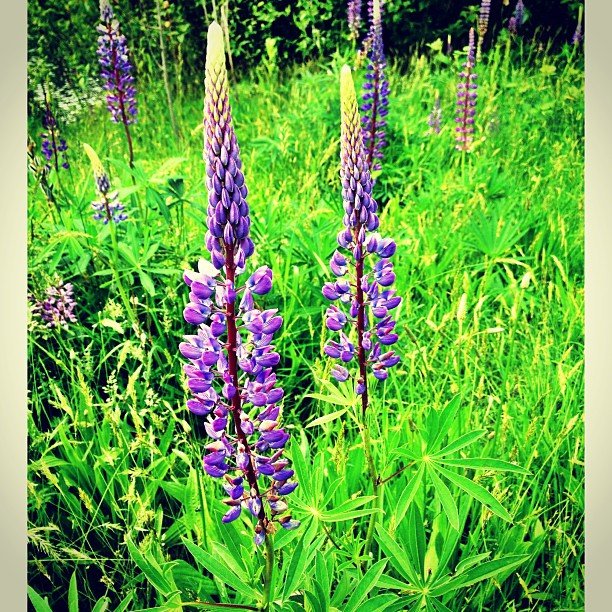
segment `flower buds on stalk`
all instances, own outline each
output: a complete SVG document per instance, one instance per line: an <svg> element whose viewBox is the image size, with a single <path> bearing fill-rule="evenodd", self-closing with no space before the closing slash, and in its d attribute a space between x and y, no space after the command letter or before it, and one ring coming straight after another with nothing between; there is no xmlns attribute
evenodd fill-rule
<svg viewBox="0 0 612 612"><path fill-rule="evenodd" d="M287 504L282 498L298 486L282 452L290 435L280 426L283 389L278 387L274 368L281 360L272 343L274 333L283 325L276 309L260 309L254 301L272 289L272 271L266 266L258 267L241 286L236 279L244 272L247 259L254 253L254 245L249 235L250 221L245 181L230 109L228 84L221 27L215 22L209 27L206 64L204 122L204 151L208 205L206 245L211 255L212 264L201 258L197 271L186 271L183 278L190 289L189 302L184 311L184 320L197 327L197 333L187 336L178 349L189 362L184 367L192 397L186 404L191 412L206 419L204 426L210 439L203 462L205 471L212 477L222 479L227 498L222 501L229 507L221 521L228 522L238 519L243 510L257 518L254 540L259 546L274 529L274 522L289 530L300 525L287 514Z"/></svg>

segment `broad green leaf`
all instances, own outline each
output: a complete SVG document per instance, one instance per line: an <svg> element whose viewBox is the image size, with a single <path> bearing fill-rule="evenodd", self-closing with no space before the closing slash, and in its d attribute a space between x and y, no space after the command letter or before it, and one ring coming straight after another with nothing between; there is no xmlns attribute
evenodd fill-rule
<svg viewBox="0 0 612 612"><path fill-rule="evenodd" d="M320 513L320 519L325 522L336 522L344 520L349 520L377 512L380 510L375 508L356 510L360 507L375 499L375 496L365 496L349 500L341 504L332 510L326 511Z"/></svg>
<svg viewBox="0 0 612 612"><path fill-rule="evenodd" d="M461 404L461 395L456 395L441 412L437 421L437 432L434 434L427 433L432 436L428 440L428 449L435 449L450 429Z"/></svg>
<svg viewBox="0 0 612 612"><path fill-rule="evenodd" d="M382 575L379 579L377 586L380 588L395 589L406 592L415 590L415 587L407 582L403 582L397 579L387 575Z"/></svg>
<svg viewBox="0 0 612 612"><path fill-rule="evenodd" d="M457 531L459 528L459 516L457 507L452 495L448 488L436 473L436 470L434 466L429 464L427 472L431 479L434 488L440 500L444 512L449 520L450 525Z"/></svg>
<svg viewBox="0 0 612 612"><path fill-rule="evenodd" d="M106 612L110 603L110 599L108 597L104 596L97 601L95 605L92 609L92 612Z"/></svg>
<svg viewBox="0 0 612 612"><path fill-rule="evenodd" d="M78 599L78 593L76 575L76 569L70 578L68 594L68 606L69 612L78 612L79 608Z"/></svg>
<svg viewBox="0 0 612 612"><path fill-rule="evenodd" d="M426 551L426 538L422 515L417 504L412 504L410 511L410 518L406 529L408 535L407 542L408 552L414 565L418 568L420 575L423 576L424 566Z"/></svg>
<svg viewBox="0 0 612 612"><path fill-rule="evenodd" d="M116 612L125 612L128 608L129 604L132 602L133 596L133 592L130 592L120 603L118 607L113 611Z"/></svg>
<svg viewBox="0 0 612 612"><path fill-rule="evenodd" d="M27 589L28 596L30 601L34 607L36 612L53 612L47 601L47 598L43 599L32 587L28 586Z"/></svg>
<svg viewBox="0 0 612 612"><path fill-rule="evenodd" d="M253 600L257 599L259 595L257 591L247 584L227 567L222 559L214 557L210 554L188 540L184 540L185 545L196 561L224 583L243 595Z"/></svg>
<svg viewBox="0 0 612 612"><path fill-rule="evenodd" d="M399 497L393 517L393 525L397 526L403 519L422 481L425 469L425 464L421 463L418 470L411 478Z"/></svg>
<svg viewBox="0 0 612 612"><path fill-rule="evenodd" d="M374 564L369 569L365 574L358 582L357 586L345 606L345 612L353 612L359 609L361 603L376 585L385 568L387 561L386 559L382 559Z"/></svg>
<svg viewBox="0 0 612 612"><path fill-rule="evenodd" d="M430 455L435 458L445 456L457 451L471 444L486 434L486 430L477 430L475 431L466 433L455 440L443 448Z"/></svg>
<svg viewBox="0 0 612 612"><path fill-rule="evenodd" d="M495 514L508 522L512 522L512 517L504 508L498 500L489 492L480 485L469 479L437 465L436 468L440 474L447 478L447 479L470 495L475 499L490 509Z"/></svg>
<svg viewBox="0 0 612 612"><path fill-rule="evenodd" d="M145 575L148 580L161 595L167 595L172 589L171 585L164 576L161 568L151 554L144 555L133 542L130 538L127 538L127 545L129 553L133 560L139 568Z"/></svg>
<svg viewBox="0 0 612 612"><path fill-rule="evenodd" d="M455 574L459 574L483 561L491 555L490 551L484 553L475 555L465 559L458 563L455 569Z"/></svg>
<svg viewBox="0 0 612 612"><path fill-rule="evenodd" d="M417 572L412 566L409 558L407 554L380 524L375 527L377 532L375 536L382 549L392 564L401 576L416 586L422 586L422 582Z"/></svg>
<svg viewBox="0 0 612 612"><path fill-rule="evenodd" d="M142 285L146 292L153 298L156 294L155 285L151 277L145 272L141 270L139 273L139 277Z"/></svg>
<svg viewBox="0 0 612 612"><path fill-rule="evenodd" d="M306 425L305 428L309 428L324 424L335 420L348 411L347 407L338 411L324 415L320 417L315 419Z"/></svg>
<svg viewBox="0 0 612 612"><path fill-rule="evenodd" d="M387 609L389 605L397 601L397 596L393 594L380 594L382 595L377 595L361 604L359 608L359 612L381 612Z"/></svg>
<svg viewBox="0 0 612 612"><path fill-rule="evenodd" d="M498 575L506 571L514 569L529 559L530 555L508 555L501 558L486 562L463 573L438 586L434 586L431 590L432 595L437 596L441 596L461 588L473 585L478 582Z"/></svg>
<svg viewBox="0 0 612 612"><path fill-rule="evenodd" d="M283 601L287 601L298 585L304 578L304 570L308 560L304 548L304 538L301 538L292 554L291 560L288 567L286 580L284 586L282 597Z"/></svg>
<svg viewBox="0 0 612 612"><path fill-rule="evenodd" d="M479 457L471 458L472 457L464 459L437 459L436 462L446 465L457 467L462 467L470 469L483 469L505 471L523 474L528 474L531 472L520 466L501 460L490 458Z"/></svg>

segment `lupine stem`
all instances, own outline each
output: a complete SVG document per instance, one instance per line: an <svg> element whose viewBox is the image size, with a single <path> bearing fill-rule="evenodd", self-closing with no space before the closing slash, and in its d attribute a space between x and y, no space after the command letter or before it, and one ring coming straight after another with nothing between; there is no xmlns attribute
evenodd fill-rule
<svg viewBox="0 0 612 612"><path fill-rule="evenodd" d="M264 582L262 605L263 612L268 612L269 610L271 594L271 581L274 568L274 546L272 537L269 533L265 539L265 565L263 579L263 584Z"/></svg>

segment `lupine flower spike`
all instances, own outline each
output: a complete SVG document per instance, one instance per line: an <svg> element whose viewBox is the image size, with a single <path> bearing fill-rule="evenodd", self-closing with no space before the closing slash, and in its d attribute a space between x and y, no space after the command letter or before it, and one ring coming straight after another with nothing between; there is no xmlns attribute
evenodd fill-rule
<svg viewBox="0 0 612 612"><path fill-rule="evenodd" d="M249 233L250 222L246 188L229 102L222 29L215 21L208 31L205 86L204 129L204 153L208 194L208 230L205 241L213 264L201 259L197 271L186 271L183 278L190 289L189 302L184 311L185 321L198 327L196 334L187 336L178 349L189 362L184 368L193 397L186 403L191 412L206 419L204 426L211 440L203 461L205 471L212 477L221 479L227 496L223 501L229 508L221 521L226 522L236 520L244 509L257 518L254 539L259 546L274 529L274 522L289 530L300 524L287 513L287 504L282 498L298 487L282 451L290 435L280 425L282 388L278 387L274 368L281 358L272 345L273 334L283 325L276 309L261 310L254 300L268 293L272 286L272 271L266 266L260 267L239 287L237 281L254 249Z"/></svg>
<svg viewBox="0 0 612 612"><path fill-rule="evenodd" d="M456 150L469 151L473 140L474 124L474 118L476 110L477 91L476 73L474 72L475 58L474 29L472 27L469 32L469 43L466 61L462 65L462 71L458 74L459 78L457 90L456 137Z"/></svg>
<svg viewBox="0 0 612 612"><path fill-rule="evenodd" d="M361 16L362 0L348 0L347 11L347 18L349 30L349 39L356 42L359 37L359 31L361 24Z"/></svg>
<svg viewBox="0 0 612 612"><path fill-rule="evenodd" d="M524 21L524 5L522 0L518 0L514 11L508 22L508 29L512 34L517 35Z"/></svg>
<svg viewBox="0 0 612 612"><path fill-rule="evenodd" d="M99 33L97 53L101 67L101 74L106 92L107 107L110 113L112 122L123 123L129 150L129 163L132 168L134 159L132 138L128 126L136 122L137 111L136 98L136 92L129 54L125 36L120 33L119 24L113 13L109 0L100 0L100 18L102 23L97 28Z"/></svg>
<svg viewBox="0 0 612 612"><path fill-rule="evenodd" d="M332 376L339 381L354 379L356 392L362 399L362 411L364 416L368 405L368 370L379 380L387 379L389 368L398 363L399 357L389 348L399 339L394 330L396 324L389 312L402 302L391 287L395 280L391 258L397 247L390 238L383 238L375 231L379 225L376 201L371 197L372 184L363 143L360 117L350 67L344 66L341 72L341 176L345 215L343 219L345 227L338 235L338 243L341 249L335 251L329 266L338 280L326 283L322 290L324 297L335 303L326 310L326 325L329 330L338 333L338 340L329 341L324 350L328 356L338 361L332 370ZM346 366L357 361L357 372L351 375ZM343 304L347 305L348 313L338 306Z"/></svg>
<svg viewBox="0 0 612 612"><path fill-rule="evenodd" d="M45 108L42 122L45 132L41 133L41 150L46 162L46 171L50 170L52 161L55 170L59 172L60 162L61 155L61 167L65 169L69 169L69 164L66 152L68 147L65 139L61 138L59 134L57 122L51 108L50 101L45 94Z"/></svg>
<svg viewBox="0 0 612 612"><path fill-rule="evenodd" d="M576 28L571 40L571 44L575 46L579 45L583 38L582 27L582 19L583 7L582 4L579 8L579 12L577 24Z"/></svg>
<svg viewBox="0 0 612 612"><path fill-rule="evenodd" d="M104 168L98 156L91 146L83 142L83 147L91 162L96 190L100 199L91 203L95 213L92 218L107 224L111 221L118 223L127 219L127 215L124 211L124 205L120 202L116 191L111 192L111 185L109 177Z"/></svg>
<svg viewBox="0 0 612 612"><path fill-rule="evenodd" d="M440 98L438 90L435 94L434 104L431 112L428 119L428 124L431 129L433 133L439 134L441 129L441 122L442 114Z"/></svg>
<svg viewBox="0 0 612 612"><path fill-rule="evenodd" d="M363 102L361 109L363 116L363 138L366 154L366 161L370 172L380 170L383 156L383 149L386 145L385 135L386 117L388 113L389 84L385 74L386 63L382 35L382 0L370 0L370 32L368 37L370 41L370 47L368 57L369 61L365 76L362 98Z"/></svg>
<svg viewBox="0 0 612 612"><path fill-rule="evenodd" d="M76 323L76 318L73 311L76 305L74 298L73 287L72 283L64 283L60 280L56 285L52 285L46 289L46 296L44 300L34 301L32 311L36 315L40 317L47 327L51 328L60 327L67 329L70 323Z"/></svg>
<svg viewBox="0 0 612 612"><path fill-rule="evenodd" d="M489 22L491 0L481 0L481 4L479 13L478 24L478 36L477 55L476 60L480 62L480 59L483 41L487 31Z"/></svg>

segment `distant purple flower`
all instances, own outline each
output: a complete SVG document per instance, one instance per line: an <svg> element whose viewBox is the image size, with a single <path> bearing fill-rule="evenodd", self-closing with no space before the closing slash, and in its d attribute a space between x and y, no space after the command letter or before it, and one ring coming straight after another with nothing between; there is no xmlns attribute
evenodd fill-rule
<svg viewBox="0 0 612 612"><path fill-rule="evenodd" d="M362 97L363 102L361 106L363 130L363 139L369 172L381 169L381 161L383 157L383 149L386 145L385 135L386 117L388 113L389 84L385 74L386 62L382 34L382 20L381 13L383 0L369 0L370 30L368 37L370 45L368 55L369 63L366 71Z"/></svg>
<svg viewBox="0 0 612 612"><path fill-rule="evenodd" d="M325 284L322 290L324 297L335 303L328 308L326 315L326 328L338 333L338 340L329 340L324 349L327 356L340 361L332 369L332 376L339 381L347 381L351 375L346 366L356 358L359 370L354 374L357 394L362 395L363 413L368 405L367 376L369 367L376 378L384 379L388 368L398 363L394 352L382 348L396 343L398 336L394 333L395 323L389 312L400 304L401 300L390 287L395 279L391 258L397 247L391 239L382 237L374 231L379 227L376 201L371 197L372 184L363 143L360 117L350 67L344 66L341 72L341 98L342 120L341 153L341 176L345 215L343 221L345 227L338 235L338 243L341 249L332 256L330 267L337 280Z"/></svg>
<svg viewBox="0 0 612 612"><path fill-rule="evenodd" d="M104 83L104 88L107 92L107 107L114 122L128 125L136 122L137 109L135 96L136 90L133 84L132 68L125 36L120 33L118 21L114 17L112 9L108 0L101 0L101 23L97 28L100 35L98 39L98 50L99 62L102 68L101 73Z"/></svg>
<svg viewBox="0 0 612 612"><path fill-rule="evenodd" d="M436 91L433 107L428 119L428 124L434 133L439 134L441 129L441 123L442 113L439 93Z"/></svg>
<svg viewBox="0 0 612 612"><path fill-rule="evenodd" d="M272 343L274 333L283 325L276 309L263 310L254 302L258 297L268 293L272 286L272 271L265 266L258 268L240 287L235 279L245 271L246 260L254 253L254 246L249 236L250 221L246 187L231 112L222 31L215 21L208 33L205 86L204 141L208 196L208 230L205 241L213 264L200 259L198 271L186 271L183 278L190 289L189 302L184 311L185 320L198 328L196 334L187 336L178 349L188 361L184 368L193 397L186 403L191 412L206 419L204 427L212 441L206 447L208 452L203 459L204 470L212 477L222 479L228 498L223 500L229 509L222 519L224 523L236 520L244 509L256 518L255 541L259 546L274 529L273 520L286 528L298 527L299 523L286 514L287 505L281 498L295 489L294 473L282 453L290 435L281 426L281 410L279 404L284 395L273 370L281 359Z"/></svg>
<svg viewBox="0 0 612 612"><path fill-rule="evenodd" d="M43 115L42 124L45 132L41 133L41 151L47 163L45 169L50 170L52 162L56 170L59 171L61 156L61 167L65 169L69 169L69 164L66 152L68 148L66 141L60 137L57 122L51 108L48 100L46 100L46 107Z"/></svg>
<svg viewBox="0 0 612 612"><path fill-rule="evenodd" d="M481 4L479 12L478 25L478 33L480 38L484 37L487 31L489 22L491 0L481 0Z"/></svg>
<svg viewBox="0 0 612 612"><path fill-rule="evenodd" d="M347 17L349 29L349 38L356 41L359 37L359 31L361 23L361 14L362 0L348 0L347 11Z"/></svg>
<svg viewBox="0 0 612 612"><path fill-rule="evenodd" d="M579 45L583 39L582 28L582 26L580 22L578 22L574 33L572 37L571 44L575 46Z"/></svg>
<svg viewBox="0 0 612 612"><path fill-rule="evenodd" d="M36 315L40 317L47 327L52 328L59 327L68 328L68 324L76 322L76 318L73 312L76 305L74 298L73 287L71 283L64 283L61 281L51 286L46 289L46 296L44 300L33 300L33 305L32 312Z"/></svg>
<svg viewBox="0 0 612 612"><path fill-rule="evenodd" d="M459 80L457 86L457 98L456 131L457 150L468 151L470 150L473 138L474 126L474 117L476 112L477 88L476 80L477 76L474 71L475 59L474 28L471 28L469 32L469 43L466 61L462 65L462 70L459 74Z"/></svg>
<svg viewBox="0 0 612 612"><path fill-rule="evenodd" d="M514 11L508 22L508 29L511 33L516 35L520 29L524 22L524 5L522 0L518 0Z"/></svg>

